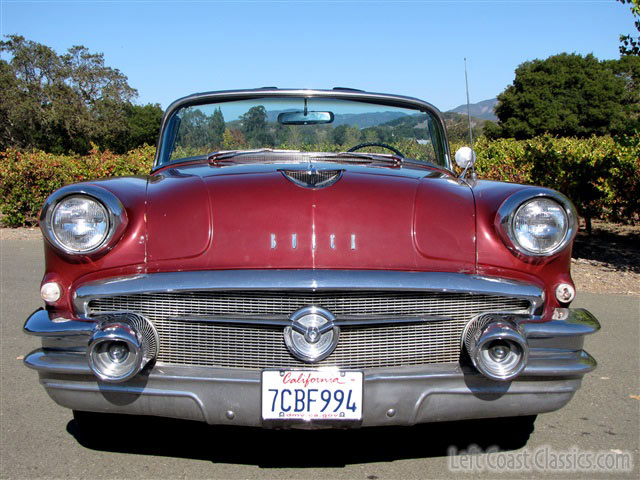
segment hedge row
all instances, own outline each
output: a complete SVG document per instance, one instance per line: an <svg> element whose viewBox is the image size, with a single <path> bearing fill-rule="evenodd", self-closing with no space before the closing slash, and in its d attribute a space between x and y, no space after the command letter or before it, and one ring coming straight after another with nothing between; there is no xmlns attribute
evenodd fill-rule
<svg viewBox="0 0 640 480"><path fill-rule="evenodd" d="M477 156L477 171L479 177L503 181L538 185L555 189L567 195L575 204L581 216L585 218L590 229L590 218L600 218L616 222L637 224L640 220L640 136L615 138L607 136L582 139L543 136L527 140L501 139L490 141L483 137L474 145Z"/></svg>
<svg viewBox="0 0 640 480"><path fill-rule="evenodd" d="M100 151L94 146L87 156L68 156L51 154L40 151L28 153L11 150L0 152L0 192L2 197L0 207L3 216L2 221L4 225L13 227L36 224L39 211L47 197L55 190L67 184L95 178L144 174L150 171L156 147L144 146L122 155L114 154L108 151Z"/></svg>
<svg viewBox="0 0 640 480"><path fill-rule="evenodd" d="M491 141L481 138L474 145L478 158L476 167L479 177L497 180L546 186L561 191L574 201L581 215L589 220L597 217L624 223L640 223L640 137L615 138L609 137L594 137L586 139L560 138L545 136L521 141L502 139ZM8 226L33 225L37 220L38 211L49 194L63 185L93 178L128 175L145 174L150 170L155 151L155 147L145 146L122 155L99 151L95 146L88 156L71 156L55 155L37 151L28 153L11 150L0 152L0 191L2 198L0 205L4 224ZM461 145L452 145L453 152Z"/></svg>

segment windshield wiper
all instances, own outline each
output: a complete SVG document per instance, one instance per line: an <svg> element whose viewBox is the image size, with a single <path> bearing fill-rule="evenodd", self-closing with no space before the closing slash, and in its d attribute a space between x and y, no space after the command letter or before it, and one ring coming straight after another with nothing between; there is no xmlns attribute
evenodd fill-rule
<svg viewBox="0 0 640 480"><path fill-rule="evenodd" d="M413 158L402 157L395 155L389 155L359 152L342 152L334 154L323 155L323 157L331 159L331 157L337 157L340 159L347 159L351 157L356 159L360 159L374 161L378 161L382 163L391 163L395 166L401 167L405 164L424 167L425 165L434 168L443 168L441 166L429 161L412 159Z"/></svg>
<svg viewBox="0 0 640 480"><path fill-rule="evenodd" d="M260 148L262 149L246 150L228 150L213 152L208 154L207 158L209 162L215 162L226 159L244 155L264 153L299 153L299 150L283 150L268 148Z"/></svg>
<svg viewBox="0 0 640 480"><path fill-rule="evenodd" d="M390 164L396 167L400 167L405 159L399 156L360 152L318 153L309 152L309 161L321 158L330 161L352 161L362 163L369 163ZM213 152L207 155L207 158L210 163L216 163L228 159L240 156L265 153L291 153L306 154L298 150L290 150L267 148L261 148L250 150L228 150Z"/></svg>

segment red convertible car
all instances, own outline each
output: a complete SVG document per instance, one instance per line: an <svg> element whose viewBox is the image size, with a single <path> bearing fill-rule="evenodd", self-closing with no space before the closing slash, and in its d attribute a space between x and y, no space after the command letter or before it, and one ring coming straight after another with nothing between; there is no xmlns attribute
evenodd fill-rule
<svg viewBox="0 0 640 480"><path fill-rule="evenodd" d="M25 364L39 372L40 382L53 400L82 416L89 412L166 416L218 424L271 427L380 426L478 418L530 416L559 409L568 402L597 362L583 350L583 338L600 327L589 311L568 308L576 293L570 274L571 249L577 228L577 214L569 199L550 189L477 179L473 171L474 152L464 147L455 156L464 173L455 175L441 113L430 104L413 98L347 89L309 90L265 88L197 94L175 101L164 115L154 166L148 176L103 179L66 186L52 194L41 211L40 224L45 240L46 271L40 290L46 305L26 321L25 332L41 337L42 346L25 357Z"/></svg>

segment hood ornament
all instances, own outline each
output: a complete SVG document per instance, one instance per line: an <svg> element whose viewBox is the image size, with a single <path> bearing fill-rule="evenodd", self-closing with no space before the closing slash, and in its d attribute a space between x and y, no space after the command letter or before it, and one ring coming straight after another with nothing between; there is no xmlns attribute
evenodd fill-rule
<svg viewBox="0 0 640 480"><path fill-rule="evenodd" d="M314 165L309 165L308 169L300 170L280 170L281 173L290 181L296 185L305 188L310 188L314 189L323 188L330 186L337 182L342 176L343 170L327 169L317 169Z"/></svg>

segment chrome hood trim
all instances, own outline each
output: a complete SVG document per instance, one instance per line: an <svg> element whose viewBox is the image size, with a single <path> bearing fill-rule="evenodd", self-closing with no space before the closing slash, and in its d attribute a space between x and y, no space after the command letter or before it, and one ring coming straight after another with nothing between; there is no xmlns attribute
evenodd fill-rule
<svg viewBox="0 0 640 480"><path fill-rule="evenodd" d="M476 294L487 294L526 299L531 303L531 315L544 304L543 290L536 286L513 280L475 275L438 272L414 272L370 270L221 270L215 271L168 272L112 278L84 284L77 288L74 297L74 305L77 313L84 316L88 314L88 304L91 299L120 295L184 291L282 290L312 291L333 290L348 290L421 291Z"/></svg>
<svg viewBox="0 0 640 480"><path fill-rule="evenodd" d="M343 169L318 169L314 166L311 166L304 169L287 169L280 170L284 177L299 187L315 189L328 187L336 183L342 176Z"/></svg>

